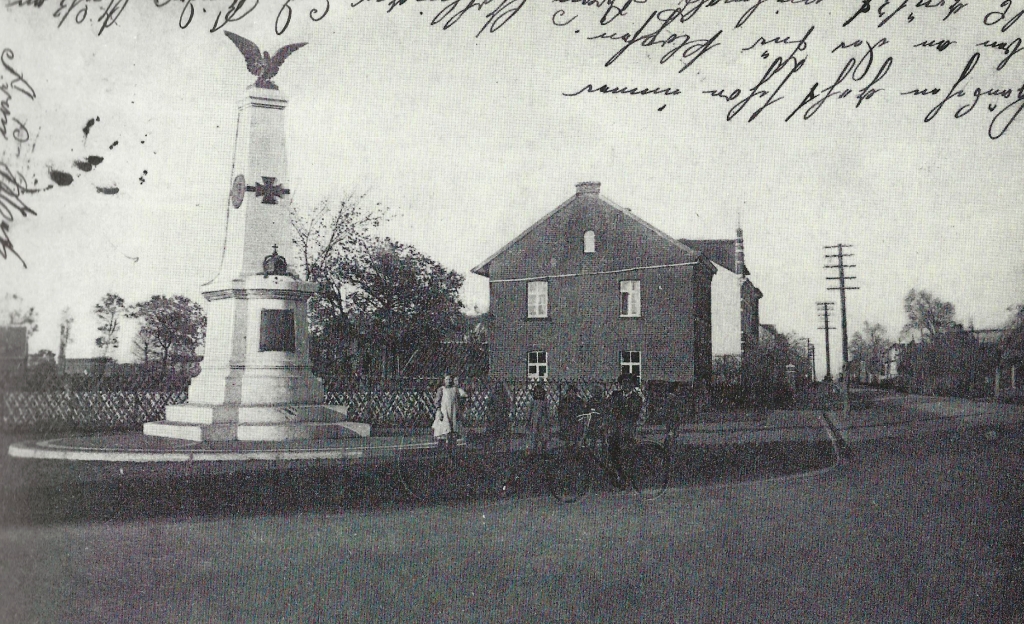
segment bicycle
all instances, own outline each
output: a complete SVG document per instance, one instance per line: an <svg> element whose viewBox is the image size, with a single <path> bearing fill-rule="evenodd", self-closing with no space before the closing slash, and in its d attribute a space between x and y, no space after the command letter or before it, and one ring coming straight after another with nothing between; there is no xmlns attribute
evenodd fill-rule
<svg viewBox="0 0 1024 624"><path fill-rule="evenodd" d="M524 450L499 449L494 444L479 446L448 441L406 445L397 458L395 472L403 490L413 498L420 501L439 500L454 495L475 498L486 496L509 498L544 487L552 458L549 453Z"/></svg>
<svg viewBox="0 0 1024 624"><path fill-rule="evenodd" d="M468 456L464 439L450 439L412 444L403 444L395 459L395 473L405 492L415 499L422 501L439 499L456 492L461 488L463 494L471 494L471 485L465 478L474 472L473 465Z"/></svg>
<svg viewBox="0 0 1024 624"><path fill-rule="evenodd" d="M669 453L663 446L655 443L638 441L634 436L626 435L621 439L618 461L610 455L610 428L604 425L596 434L593 430L594 419L606 419L594 408L576 417L582 424L582 430L577 440L571 440L561 451L561 456L548 464L547 484L551 495L562 502L575 502L588 494L593 486L593 474L605 474L614 484L623 489L630 487L646 500L656 499L664 493L668 484L671 462Z"/></svg>

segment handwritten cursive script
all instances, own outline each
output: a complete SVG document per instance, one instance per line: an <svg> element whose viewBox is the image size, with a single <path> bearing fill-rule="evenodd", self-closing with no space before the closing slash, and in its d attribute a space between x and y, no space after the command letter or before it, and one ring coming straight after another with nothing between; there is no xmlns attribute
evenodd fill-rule
<svg viewBox="0 0 1024 624"><path fill-rule="evenodd" d="M35 100L37 94L22 73L13 67L14 55L12 49L6 48L0 54L0 62L4 71L0 74L0 136L6 141L13 140L19 143L24 143L30 140L31 134L22 118L12 114L12 102L16 96L25 98L29 100Z"/></svg>
<svg viewBox="0 0 1024 624"><path fill-rule="evenodd" d="M23 195L36 192L36 189L30 188L23 174L13 172L7 164L0 162L0 258L5 260L12 256L18 259L25 269L27 265L22 257L15 249L10 237L10 225L17 216L24 217L38 214L24 203Z"/></svg>

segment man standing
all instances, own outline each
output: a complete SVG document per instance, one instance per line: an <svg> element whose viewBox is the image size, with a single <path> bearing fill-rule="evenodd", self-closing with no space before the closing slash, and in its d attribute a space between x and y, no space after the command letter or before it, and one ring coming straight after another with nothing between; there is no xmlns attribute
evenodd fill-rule
<svg viewBox="0 0 1024 624"><path fill-rule="evenodd" d="M608 440L608 449L610 458L617 469L621 472L621 451L623 443L633 439L643 406L643 398L639 388L639 382L636 377L627 373L622 373L618 379L618 387L609 398L609 412L612 420Z"/></svg>
<svg viewBox="0 0 1024 624"><path fill-rule="evenodd" d="M549 406L547 399L547 394L543 381L537 381L531 390L532 400L530 404L530 425L533 438L534 451L544 452L547 447L547 438L550 425L548 412Z"/></svg>

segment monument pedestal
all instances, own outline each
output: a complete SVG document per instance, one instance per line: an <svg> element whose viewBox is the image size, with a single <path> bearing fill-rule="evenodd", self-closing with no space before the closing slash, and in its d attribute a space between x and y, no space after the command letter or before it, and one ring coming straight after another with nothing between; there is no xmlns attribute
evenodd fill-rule
<svg viewBox="0 0 1024 624"><path fill-rule="evenodd" d="M370 428L368 424L345 422L347 408L323 405L324 394L322 382L313 375L308 353L307 300L316 291L316 285L285 275L254 275L203 291L209 301L207 343L201 373L191 382L187 404L167 406L166 420L144 424L145 435L204 441L233 440L260 441L368 436Z"/></svg>
<svg viewBox="0 0 1024 624"><path fill-rule="evenodd" d="M202 293L209 302L207 337L201 372L190 385L187 404L168 406L165 421L144 424L144 434L200 441L213 440L273 441L369 435L369 425L345 422L346 408L325 406L322 382L313 375L309 357L307 303L318 285L299 280L287 271L292 242L290 210L292 195L287 170L284 112L288 99L268 81L267 86L250 86L240 105L223 257L216 277Z"/></svg>

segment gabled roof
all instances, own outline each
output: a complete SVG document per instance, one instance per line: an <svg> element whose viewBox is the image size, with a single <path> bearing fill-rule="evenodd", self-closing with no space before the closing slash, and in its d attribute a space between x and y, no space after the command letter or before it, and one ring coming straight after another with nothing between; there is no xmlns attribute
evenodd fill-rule
<svg viewBox="0 0 1024 624"><path fill-rule="evenodd" d="M701 255L699 251L689 246L684 242L676 239L637 216L628 208L622 206L600 195L598 191L600 184L593 182L586 182L577 184L578 190L582 187L587 188L587 193L581 190L542 217L498 250L477 266L473 268L471 272L489 278L490 265L493 260L501 255L518 242L523 239L558 212L571 206L578 202L582 202L585 207L602 207L614 210L619 212L656 236L687 254L694 256L693 261L699 261L704 260L708 269L715 273L714 267L707 262L708 258Z"/></svg>
<svg viewBox="0 0 1024 624"><path fill-rule="evenodd" d="M735 250L736 241L732 239L705 239L701 240L691 239L679 239L680 242L701 252L716 264L723 267L731 272L735 272L736 257ZM743 276L749 276L750 272L744 264Z"/></svg>

